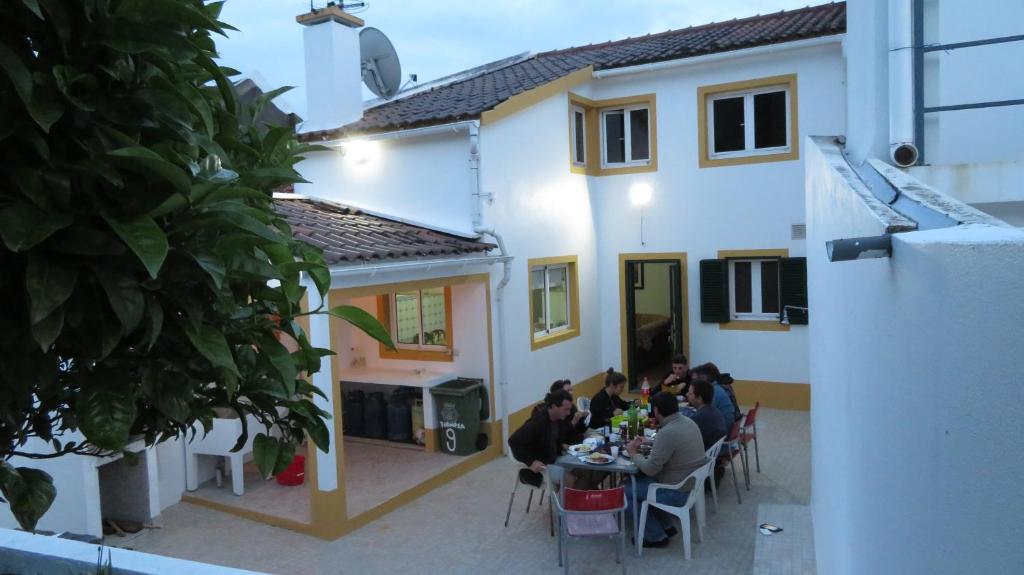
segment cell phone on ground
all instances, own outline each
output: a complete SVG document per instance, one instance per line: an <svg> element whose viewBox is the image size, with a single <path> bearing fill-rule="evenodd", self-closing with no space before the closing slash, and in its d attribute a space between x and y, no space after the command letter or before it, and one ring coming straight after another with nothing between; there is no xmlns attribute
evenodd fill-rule
<svg viewBox="0 0 1024 575"><path fill-rule="evenodd" d="M784 531L779 527L769 523L764 523L759 526L759 531L764 535L770 535Z"/></svg>

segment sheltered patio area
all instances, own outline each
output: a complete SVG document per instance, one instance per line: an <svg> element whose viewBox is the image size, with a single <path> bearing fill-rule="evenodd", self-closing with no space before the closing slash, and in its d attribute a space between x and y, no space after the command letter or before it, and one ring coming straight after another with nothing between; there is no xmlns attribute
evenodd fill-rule
<svg viewBox="0 0 1024 575"><path fill-rule="evenodd" d="M491 461L420 498L379 518L335 541L331 542L186 503L166 509L161 519L161 529L148 530L131 540L107 542L141 551L278 574L345 573L427 573L476 574L485 570L494 573L559 573L555 539L548 534L547 506L524 513L526 497L517 495L508 528L502 526L509 495L518 464L504 457ZM710 513L704 542L694 542L692 560L685 561L678 535L665 549L646 549L640 558L627 551L625 565L627 573L684 571L689 574L813 574L815 570L809 509L810 485L809 413L762 408L759 414L761 474L752 469L750 492L742 488L743 503L738 505L730 476L726 475L719 490L719 513ZM620 573L611 543L606 540L582 540L570 542L570 567L572 573ZM771 537L759 534L757 526L768 520L785 530Z"/></svg>

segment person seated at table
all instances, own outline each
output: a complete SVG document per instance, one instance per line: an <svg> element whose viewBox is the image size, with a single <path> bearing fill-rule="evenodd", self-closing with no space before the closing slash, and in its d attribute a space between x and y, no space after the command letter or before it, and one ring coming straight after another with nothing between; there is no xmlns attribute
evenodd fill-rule
<svg viewBox="0 0 1024 575"><path fill-rule="evenodd" d="M584 437L587 427L585 419L589 412L585 411L579 411L575 405L573 405L570 412L570 416L560 422L560 443L564 445L573 445L581 443ZM554 392L560 390L564 391L572 396L572 392L571 381L567 379L560 379L551 384L548 392ZM531 416L535 414L539 411L545 409L545 404L542 402L534 407Z"/></svg>
<svg viewBox="0 0 1024 575"><path fill-rule="evenodd" d="M610 424L612 417L620 414L629 408L629 404L620 397L625 390L627 379L622 373L616 371L612 368L608 368L603 389L596 394L591 400L590 407L591 417L590 428L598 429Z"/></svg>
<svg viewBox="0 0 1024 575"><path fill-rule="evenodd" d="M652 413L658 424L658 430L649 455L645 457L640 454L640 446L647 438L636 438L624 447L641 474L636 480L635 485L631 482L626 488L627 509L634 515L633 524L637 510L633 508L633 494L635 489L636 505L640 506L647 496L649 487L652 483L677 484L705 463L705 452L700 430L696 423L678 413L678 404L674 395L663 392L651 398ZM650 507L643 535L643 547L665 547L668 543L668 538L676 533L670 515ZM685 484L682 489L658 489L656 493L657 502L680 507L686 502L688 495Z"/></svg>
<svg viewBox="0 0 1024 575"><path fill-rule="evenodd" d="M687 414L697 425L701 433L705 450L709 448L716 442L727 435L726 423L720 412L711 405L714 397L714 390L713 385L699 378L690 384L686 396L688 402L694 411Z"/></svg>
<svg viewBox="0 0 1024 575"><path fill-rule="evenodd" d="M699 379L708 382L712 384L714 393L712 405L721 413L725 421L727 428L731 428L732 424L742 416L738 408L730 397L728 392L722 386L717 383L717 379L720 375L717 368L712 363L705 363L694 368L691 372L694 381Z"/></svg>
<svg viewBox="0 0 1024 575"><path fill-rule="evenodd" d="M542 409L534 410L533 415L509 437L508 444L515 459L526 465L527 469L520 470L520 480L525 483L540 487L543 480L542 474L559 456L562 448L561 433L561 422L569 417L573 402L571 395L563 390L557 390L546 395Z"/></svg>
<svg viewBox="0 0 1024 575"><path fill-rule="evenodd" d="M652 396L661 391L665 391L674 395L685 395L691 379L687 357L683 354L678 354L672 358L671 371L663 378L661 382L656 383L651 389L650 395Z"/></svg>

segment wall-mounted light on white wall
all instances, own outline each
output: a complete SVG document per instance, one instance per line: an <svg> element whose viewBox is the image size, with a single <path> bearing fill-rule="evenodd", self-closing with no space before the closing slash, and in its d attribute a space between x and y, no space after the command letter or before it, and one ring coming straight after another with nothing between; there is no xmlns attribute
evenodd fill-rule
<svg viewBox="0 0 1024 575"><path fill-rule="evenodd" d="M632 204L642 208L650 203L653 193L651 185L645 182L640 182L633 184L630 190L630 196Z"/></svg>
<svg viewBox="0 0 1024 575"><path fill-rule="evenodd" d="M630 198L633 205L640 208L640 238L642 247L646 245L644 237L644 207L648 205L652 199L653 191L652 187L649 183L643 182L637 182L632 185L630 189Z"/></svg>
<svg viewBox="0 0 1024 575"><path fill-rule="evenodd" d="M380 145L378 141L362 140L355 140L344 143L341 147L341 154L346 160L346 162L360 166L369 164L377 159L380 154Z"/></svg>

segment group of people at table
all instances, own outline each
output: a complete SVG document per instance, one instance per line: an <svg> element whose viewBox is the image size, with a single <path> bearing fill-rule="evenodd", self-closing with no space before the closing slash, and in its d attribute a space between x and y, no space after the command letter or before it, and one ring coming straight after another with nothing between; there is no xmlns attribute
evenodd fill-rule
<svg viewBox="0 0 1024 575"><path fill-rule="evenodd" d="M650 483L677 484L706 462L705 451L725 436L741 415L727 374L721 374L715 364L707 363L690 369L685 355L673 357L671 372L649 389L649 415L657 421L657 430L653 439L643 436L633 438L621 448L640 471L636 481L626 486L628 511L633 514L637 513L630 502L636 499L638 507L646 497ZM627 386L627 377L609 367L603 389L590 399L589 412L578 410L574 404L570 380L560 380L553 383L543 402L535 407L530 418L510 436L508 442L514 457L527 467L519 471L522 482L540 486L545 470L554 482L583 490L592 487L606 475L598 472L569 472L553 464L569 446L580 443L589 430L607 430L613 418L629 409L630 403L622 398ZM644 529L644 547L665 547L676 531L667 515L652 507ZM658 489L657 502L680 507L685 504L689 493L678 490ZM681 411L679 397L683 397L688 405ZM723 469L718 467L715 480L720 481Z"/></svg>

